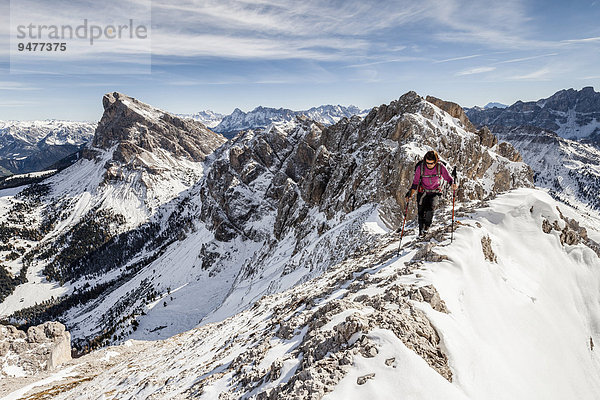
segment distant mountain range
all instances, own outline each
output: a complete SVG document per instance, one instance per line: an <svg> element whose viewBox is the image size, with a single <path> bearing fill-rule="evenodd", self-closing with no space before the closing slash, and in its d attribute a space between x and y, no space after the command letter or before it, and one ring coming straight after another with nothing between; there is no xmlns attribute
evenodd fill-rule
<svg viewBox="0 0 600 400"><path fill-rule="evenodd" d="M91 140L97 123L53 120L45 121L0 121L0 176L16 174L21 174L43 170L48 168L62 159L76 152Z"/></svg>
<svg viewBox="0 0 600 400"><path fill-rule="evenodd" d="M491 127L495 126L512 127L527 125L553 131L563 138L575 140L583 140L600 143L600 93L594 91L593 87L586 87L578 91L573 89L561 90L548 98L528 102L518 101L507 108L468 108L464 110L471 121L477 126L485 125Z"/></svg>
<svg viewBox="0 0 600 400"><path fill-rule="evenodd" d="M524 162L531 166L535 173L534 180L536 185L548 189L554 197L578 207L582 204L600 210L600 200L598 196L600 192L600 94L591 87L586 87L578 91L573 89L561 90L548 98L529 102L519 101L504 109L496 108L476 108L464 109L471 122L480 127L486 125L499 140L511 143L521 154Z"/></svg>
<svg viewBox="0 0 600 400"><path fill-rule="evenodd" d="M534 168L537 185L547 188L555 193L562 193L561 200L566 201L565 194L595 208L600 208L592 189L600 191L600 162L598 150L600 141L600 95L590 86L578 91L573 89L561 90L548 98L529 102L518 101L509 107L493 101L482 107L465 108L465 112L471 122L479 128L486 126L501 140L510 142L521 152L524 161ZM0 187L8 187L40 179L29 177L28 173L49 169L61 169L77 159L76 153L91 139L97 124L92 123L50 120L46 121L22 122L16 121L0 122L0 176L17 175L12 181L0 181ZM291 129L299 123L303 116L324 126L330 126L343 119L357 115L363 118L367 112L354 106L326 105L301 111L279 108L258 107L247 113L237 108L228 116L209 111L180 115L184 121L192 119L231 139L242 130L263 130L272 125L282 129ZM468 123L465 116L461 122Z"/></svg>
<svg viewBox="0 0 600 400"><path fill-rule="evenodd" d="M40 171L50 168L63 159L72 155L87 144L92 139L97 123L53 120L44 121L0 121L0 177ZM310 119L325 125L332 125L345 117L349 118L355 115L364 116L370 110L361 110L354 106L325 105L301 111L278 108L258 107L249 112L244 112L237 108L228 116L208 110L190 114L175 114L179 117L198 121L215 132L221 133L230 139L242 130L265 128L272 124L283 125L293 123L297 116L304 115Z"/></svg>
<svg viewBox="0 0 600 400"><path fill-rule="evenodd" d="M600 211L600 150L591 144L562 138L552 131L530 126L510 127L501 127L495 126L494 131L500 141L510 142L519 152L522 156L524 161L535 171L534 178L536 186L547 188L555 198L577 207L582 203Z"/></svg>
<svg viewBox="0 0 600 400"><path fill-rule="evenodd" d="M214 112L210 110L200 111L196 113L192 114L175 114L179 117L188 119L192 119L199 122L203 123L207 127L212 129L218 125L223 119L226 115Z"/></svg>
<svg viewBox="0 0 600 400"><path fill-rule="evenodd" d="M249 112L245 112L237 108L230 115L224 115L208 111L203 111L193 114L177 114L181 117L193 119L202 123L214 131L225 135L230 138L242 130L265 128L272 124L276 124L280 125L292 123L297 116L303 115L314 121L327 126L332 125L336 123L343 118L349 118L355 115L364 116L371 110L360 110L357 106L323 105L318 107L314 107L307 110L295 111L290 109L280 108L272 108L260 106Z"/></svg>

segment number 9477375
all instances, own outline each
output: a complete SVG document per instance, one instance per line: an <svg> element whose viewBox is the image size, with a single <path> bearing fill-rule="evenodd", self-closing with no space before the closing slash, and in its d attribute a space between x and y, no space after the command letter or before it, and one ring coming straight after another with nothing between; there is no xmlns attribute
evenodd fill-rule
<svg viewBox="0 0 600 400"><path fill-rule="evenodd" d="M18 51L26 51L30 52L41 51L39 52L46 51L48 52L53 51L59 51L64 52L67 48L66 43L52 42L26 42L28 43L19 42L17 46Z"/></svg>

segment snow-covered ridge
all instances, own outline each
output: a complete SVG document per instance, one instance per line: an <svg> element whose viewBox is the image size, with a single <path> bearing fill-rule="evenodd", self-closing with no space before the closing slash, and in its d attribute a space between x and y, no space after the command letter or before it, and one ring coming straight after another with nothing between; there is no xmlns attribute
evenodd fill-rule
<svg viewBox="0 0 600 400"><path fill-rule="evenodd" d="M253 307L222 321L202 326L163 341L132 341L87 355L37 378L42 385L35 387L31 380L11 379L0 388L9 399L53 390L56 399L99 397L108 392L116 398L161 397L175 399L191 398L304 399L388 399L390 394L411 399L561 399L573 397L594 400L600 388L600 356L596 347L600 340L600 279L599 216L585 216L536 189L517 189L484 204L463 204L458 208L455 238L450 244L448 228L450 209L442 211L432 232L425 242L416 240L412 224L407 231L402 252L397 256L398 236L379 220L380 239L320 276L292 289L262 298Z"/></svg>

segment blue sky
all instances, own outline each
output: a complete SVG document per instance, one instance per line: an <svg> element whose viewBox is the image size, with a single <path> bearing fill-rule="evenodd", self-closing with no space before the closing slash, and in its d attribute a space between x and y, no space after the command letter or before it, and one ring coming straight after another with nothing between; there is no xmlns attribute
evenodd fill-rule
<svg viewBox="0 0 600 400"><path fill-rule="evenodd" d="M467 106L480 105L495 101L511 104L518 100L538 100L564 88L600 87L600 1L462 1L458 0L388 1L367 2L363 0L327 1L245 0L186 0L175 3L165 0L122 0L117 11L96 1L70 1L0 0L0 15L13 15L0 25L0 119L48 119L98 120L102 115L101 97L106 92L119 91L171 112L189 113L207 109L227 114L237 107L247 111L259 105L300 109L326 104L353 104L364 109L390 102L411 89L424 96L429 94ZM18 41L14 27L25 15L28 21L39 25L57 22L77 25L85 18L102 26L131 18L152 26L147 39L134 41L101 41L91 47L85 42L69 43L69 52L34 56L15 52Z"/></svg>

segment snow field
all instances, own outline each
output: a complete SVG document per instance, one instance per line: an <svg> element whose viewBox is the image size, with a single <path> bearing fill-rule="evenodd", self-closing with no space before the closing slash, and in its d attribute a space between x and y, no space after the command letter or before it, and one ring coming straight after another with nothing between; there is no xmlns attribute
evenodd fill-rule
<svg viewBox="0 0 600 400"><path fill-rule="evenodd" d="M431 266L425 274L437 288L451 313L444 315L423 307L442 337L456 379L455 383L469 398L520 399L595 399L600 391L600 356L590 349L590 339L597 343L600 339L600 263L593 251L582 245L562 247L555 231L547 235L541 231L542 219L561 220L555 208L556 202L540 190L520 189L492 200L490 209L480 211L464 224L481 224L481 228L461 228L455 234L455 244L439 252L449 257L450 261ZM488 235L498 263L486 261L480 248L481 237Z"/></svg>

